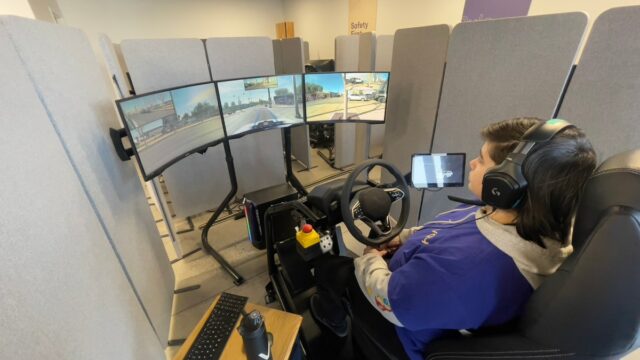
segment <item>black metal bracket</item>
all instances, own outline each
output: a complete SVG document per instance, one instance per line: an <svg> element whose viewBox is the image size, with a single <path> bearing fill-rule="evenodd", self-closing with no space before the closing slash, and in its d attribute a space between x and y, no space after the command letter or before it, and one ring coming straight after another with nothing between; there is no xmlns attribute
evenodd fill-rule
<svg viewBox="0 0 640 360"><path fill-rule="evenodd" d="M292 128L288 127L283 129L284 140L286 173L286 178L287 182L293 186L302 196L306 196L308 193L304 187L296 176L292 169L292 154L291 133L291 129Z"/></svg>
<svg viewBox="0 0 640 360"><path fill-rule="evenodd" d="M238 188L233 159L228 138L225 138L223 142L227 166L231 185L231 189L225 198L203 227L201 236L202 246L208 254L212 256L233 279L234 285L241 285L245 280L219 253L212 248L208 241L208 233L210 229L224 210L235 196Z"/></svg>
<svg viewBox="0 0 640 360"><path fill-rule="evenodd" d="M134 156L134 150L131 148L125 148L124 144L122 139L127 136L126 129L122 128L117 130L112 128L109 129L111 139L113 143L115 149L118 156L122 161L126 161L130 160L130 158Z"/></svg>

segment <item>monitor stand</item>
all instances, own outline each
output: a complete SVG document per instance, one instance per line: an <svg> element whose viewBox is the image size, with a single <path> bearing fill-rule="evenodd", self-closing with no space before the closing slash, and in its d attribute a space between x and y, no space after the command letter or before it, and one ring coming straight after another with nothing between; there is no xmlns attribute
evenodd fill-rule
<svg viewBox="0 0 640 360"><path fill-rule="evenodd" d="M212 256L233 279L234 285L241 285L245 280L216 250L212 248L208 241L208 233L210 229L224 210L235 196L238 188L233 159L230 147L229 141L226 137L223 142L227 166L231 185L231 189L225 198L204 226L201 235L202 246L208 254Z"/></svg>
<svg viewBox="0 0 640 360"><path fill-rule="evenodd" d="M296 176L292 169L292 154L291 131L291 127L283 128L284 143L284 147L286 171L286 181L294 187L298 192L302 196L306 196L308 193L304 187Z"/></svg>
<svg viewBox="0 0 640 360"><path fill-rule="evenodd" d="M244 278L214 249L211 246L208 241L208 232L224 210L234 198L237 192L237 179L235 171L233 159L230 147L229 140L225 139L223 142L231 186L230 191L203 228L201 238L203 249L217 261L222 267L233 279L234 284L240 285L244 282ZM295 175L292 168L292 155L291 128L283 128L284 142L284 149L286 169L286 181L294 187L301 196L306 196L308 193Z"/></svg>

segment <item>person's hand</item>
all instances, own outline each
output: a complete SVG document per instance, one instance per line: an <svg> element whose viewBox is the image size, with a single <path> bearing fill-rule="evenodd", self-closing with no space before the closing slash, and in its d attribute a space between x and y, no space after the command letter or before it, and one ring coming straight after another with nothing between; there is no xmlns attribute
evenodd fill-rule
<svg viewBox="0 0 640 360"><path fill-rule="evenodd" d="M387 255L388 251L389 250L383 249L379 249L374 247L368 246L364 249L363 255L373 254L379 256L383 257L383 256Z"/></svg>
<svg viewBox="0 0 640 360"><path fill-rule="evenodd" d="M382 250L386 250L390 253L392 253L396 251L402 244L398 235L395 238L390 241L379 246L378 249Z"/></svg>

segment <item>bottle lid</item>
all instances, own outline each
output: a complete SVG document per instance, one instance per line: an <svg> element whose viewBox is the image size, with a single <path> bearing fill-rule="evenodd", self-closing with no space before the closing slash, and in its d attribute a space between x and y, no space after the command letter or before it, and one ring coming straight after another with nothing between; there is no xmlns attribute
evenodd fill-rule
<svg viewBox="0 0 640 360"><path fill-rule="evenodd" d="M303 232L306 233L311 233L309 232L313 231L313 226L310 224L305 224L302 229Z"/></svg>

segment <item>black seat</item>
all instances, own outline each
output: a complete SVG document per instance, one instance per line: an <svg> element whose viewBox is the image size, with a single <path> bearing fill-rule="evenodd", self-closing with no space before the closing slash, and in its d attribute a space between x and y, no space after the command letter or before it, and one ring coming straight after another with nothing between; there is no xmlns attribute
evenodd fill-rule
<svg viewBox="0 0 640 360"><path fill-rule="evenodd" d="M478 334L437 340L426 349L425 359L472 359L476 358L525 359L539 358L550 359L617 359L639 346L640 306L640 149L612 156L600 166L589 180L579 204L574 226L573 237L574 252L554 275L550 276L532 296L521 319L508 331ZM378 349L369 345L370 351L385 352L381 344L374 342Z"/></svg>

